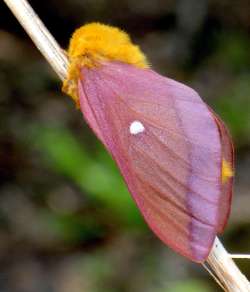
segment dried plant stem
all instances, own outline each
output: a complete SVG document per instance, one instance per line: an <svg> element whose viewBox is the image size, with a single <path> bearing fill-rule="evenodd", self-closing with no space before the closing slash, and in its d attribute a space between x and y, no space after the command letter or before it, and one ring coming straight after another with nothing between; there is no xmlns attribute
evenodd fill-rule
<svg viewBox="0 0 250 292"><path fill-rule="evenodd" d="M250 259L250 254L230 254L230 257L234 259Z"/></svg>
<svg viewBox="0 0 250 292"><path fill-rule="evenodd" d="M4 0L23 27L30 36L32 40L56 72L62 81L66 78L67 73L68 61L63 51L35 13L26 0ZM213 274L225 289L225 291L240 292L250 292L250 285L247 279L240 271L217 237L216 239L213 248L207 260L207 262Z"/></svg>
<svg viewBox="0 0 250 292"><path fill-rule="evenodd" d="M216 238L213 247L207 260L209 266L222 285L225 289L225 291L240 292L246 292L250 291L250 284L246 277L240 271L232 259L230 254L227 252L218 238Z"/></svg>
<svg viewBox="0 0 250 292"><path fill-rule="evenodd" d="M62 81L66 78L68 63L67 58L58 44L50 33L41 21L32 8L26 0L4 0L4 1L16 17L35 44L40 51L50 64L54 70L58 75Z"/></svg>

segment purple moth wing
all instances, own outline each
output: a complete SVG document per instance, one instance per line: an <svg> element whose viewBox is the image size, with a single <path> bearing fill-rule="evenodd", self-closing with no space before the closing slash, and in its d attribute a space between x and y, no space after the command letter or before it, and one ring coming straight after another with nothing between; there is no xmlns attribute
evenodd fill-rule
<svg viewBox="0 0 250 292"><path fill-rule="evenodd" d="M194 90L182 84L162 76L149 69L139 69L134 66L116 62L109 62L94 68L82 68L79 83L80 106L85 118L90 126L104 144L115 160L137 205L141 211L146 221L151 228L162 241L181 254L194 261L201 262L207 258L216 235L219 218L219 203L221 199L221 140L219 131L215 120L205 104ZM133 122L139 122L141 131L132 131Z"/></svg>
<svg viewBox="0 0 250 292"><path fill-rule="evenodd" d="M95 116L95 112L92 110L91 106L88 102L88 100L83 89L79 81L79 89L80 103L81 110L88 124L92 129L96 135L104 144L106 146L103 138L102 133L100 129L98 123L97 125L97 120Z"/></svg>
<svg viewBox="0 0 250 292"><path fill-rule="evenodd" d="M228 177L226 181L224 183L222 179L221 193L222 192L220 201L219 206L220 210L219 214L219 218L217 230L218 233L222 233L224 229L228 219L230 213L231 207L232 196L233 176L232 177ZM218 127L221 139L222 151L222 158L226 160L232 168L232 172L234 169L234 150L232 141L231 137L227 128L223 122L216 113L214 113L212 109L209 108L209 109L213 115Z"/></svg>

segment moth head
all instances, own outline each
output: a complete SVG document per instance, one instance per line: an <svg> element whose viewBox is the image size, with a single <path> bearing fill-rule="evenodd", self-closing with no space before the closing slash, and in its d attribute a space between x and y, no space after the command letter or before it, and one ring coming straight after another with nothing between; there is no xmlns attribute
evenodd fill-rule
<svg viewBox="0 0 250 292"><path fill-rule="evenodd" d="M77 82L80 76L80 69L84 66L89 68L101 66L102 62L108 62L117 61L133 65L140 68L148 68L149 66L145 56L137 45L133 44L128 34L118 28L98 23L90 23L81 27L74 32L71 39L67 53L68 53L69 63L68 76L63 85L63 91L72 96L72 98L77 102Z"/></svg>

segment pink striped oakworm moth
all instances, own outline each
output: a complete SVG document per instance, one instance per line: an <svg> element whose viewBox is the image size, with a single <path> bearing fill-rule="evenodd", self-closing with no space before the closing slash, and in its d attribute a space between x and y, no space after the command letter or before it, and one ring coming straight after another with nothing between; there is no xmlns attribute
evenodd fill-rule
<svg viewBox="0 0 250 292"><path fill-rule="evenodd" d="M113 27L98 23L90 23L76 30L71 39L68 51L69 63L68 76L63 85L63 91L70 95L79 106L87 123L105 146L115 160L136 203L148 225L161 240L177 252L195 262L203 262L207 258L217 234L222 232L229 216L231 202L233 171L233 147L227 130L220 118L206 105L195 91L186 85L160 75L151 69L144 55L125 32Z"/></svg>

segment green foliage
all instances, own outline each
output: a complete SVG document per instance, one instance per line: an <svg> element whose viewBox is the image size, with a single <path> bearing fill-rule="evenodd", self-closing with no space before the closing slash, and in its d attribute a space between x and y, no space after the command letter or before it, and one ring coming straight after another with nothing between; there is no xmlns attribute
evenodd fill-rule
<svg viewBox="0 0 250 292"><path fill-rule="evenodd" d="M108 208L114 213L116 217L127 225L133 226L138 225L142 225L142 220L136 207L130 196L124 183L112 159L108 155L103 148L100 148L99 152L95 158L91 157L83 144L78 141L70 131L64 128L52 127L44 127L40 125L33 129L33 142L39 149L47 159L47 163L56 171L69 178L84 192L91 198L99 201L103 204L104 208Z"/></svg>
<svg viewBox="0 0 250 292"><path fill-rule="evenodd" d="M217 111L229 127L231 131L232 135L237 146L249 144L250 140L249 136L250 130L250 115L249 111L250 107L250 76L248 75L243 78L239 78L226 89L224 95L218 98L214 101L214 105Z"/></svg>
<svg viewBox="0 0 250 292"><path fill-rule="evenodd" d="M58 242L62 241L69 246L73 244L79 245L79 243L91 241L104 237L104 230L102 226L98 225L98 222L95 217L81 215L71 214L59 214L46 209L43 210L41 210L39 215L40 219L43 224L43 227L47 229L49 234L53 234L54 241L58 241Z"/></svg>
<svg viewBox="0 0 250 292"><path fill-rule="evenodd" d="M206 292L211 292L213 291L207 284L202 281L191 279L189 280L184 281L180 282L175 283L177 284L173 284L170 286L172 287L165 290L162 290L162 292L168 292L166 291L177 292L201 292L199 291Z"/></svg>
<svg viewBox="0 0 250 292"><path fill-rule="evenodd" d="M222 64L228 69L226 70L231 70L234 72L238 72L248 70L250 63L249 53L250 51L250 41L247 35L231 32L233 33L226 33L219 35L218 49L215 53L213 58L217 63Z"/></svg>

